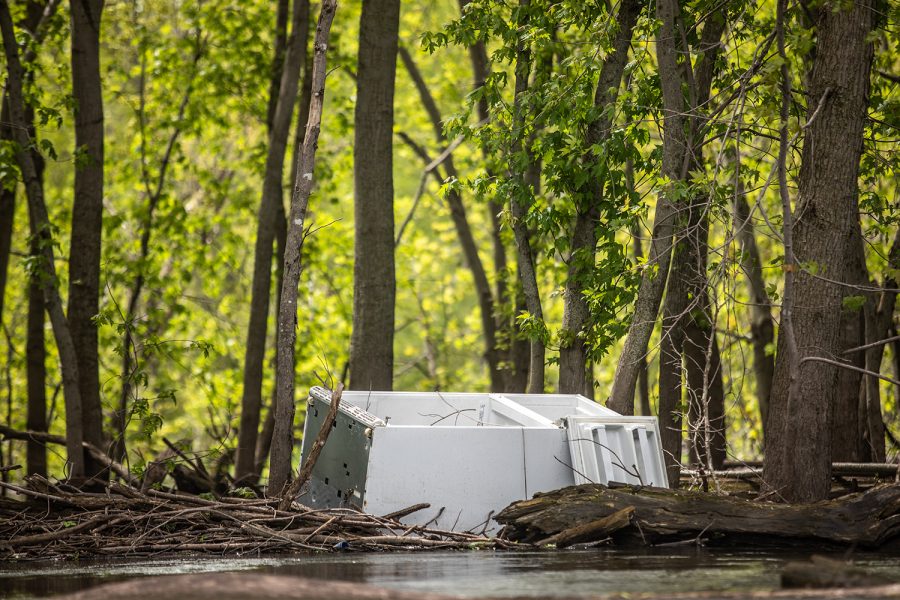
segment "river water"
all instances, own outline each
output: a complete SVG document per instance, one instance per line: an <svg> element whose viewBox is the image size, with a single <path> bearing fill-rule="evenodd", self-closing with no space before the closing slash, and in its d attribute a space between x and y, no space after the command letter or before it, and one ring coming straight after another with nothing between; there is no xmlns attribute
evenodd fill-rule
<svg viewBox="0 0 900 600"><path fill-rule="evenodd" d="M780 569L787 561L805 558L810 555L763 552L740 552L687 548L663 551L659 549L640 553L601 549L542 552L504 552L480 551L350 554L316 556L220 558L206 557L143 559L125 559L110 561L0 563L0 598L36 598L80 590L97 584L139 577L203 572L244 571L366 583L388 588L435 592L463 597L476 595L498 597L525 595L546 597L631 592L770 590L778 587ZM877 554L853 554L855 564L900 582L900 556Z"/></svg>

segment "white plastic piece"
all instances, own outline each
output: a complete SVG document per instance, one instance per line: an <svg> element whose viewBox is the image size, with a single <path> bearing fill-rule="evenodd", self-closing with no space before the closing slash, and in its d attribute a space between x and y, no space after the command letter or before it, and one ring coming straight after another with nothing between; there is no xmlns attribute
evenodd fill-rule
<svg viewBox="0 0 900 600"><path fill-rule="evenodd" d="M659 487L668 487L668 482L660 442L658 423L655 417L593 417L573 416L566 419L569 445L575 479L578 484L589 483L607 484L612 482Z"/></svg>

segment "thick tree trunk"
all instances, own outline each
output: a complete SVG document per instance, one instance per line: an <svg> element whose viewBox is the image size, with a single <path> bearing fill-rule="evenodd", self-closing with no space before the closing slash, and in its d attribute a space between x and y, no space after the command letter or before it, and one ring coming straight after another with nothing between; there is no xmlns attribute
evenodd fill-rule
<svg viewBox="0 0 900 600"><path fill-rule="evenodd" d="M18 148L17 157L24 182L28 199L30 219L41 249L41 277L42 291L56 340L60 359L66 408L66 443L70 477L77 481L84 476L83 433L82 408L79 383L77 355L59 292L55 266L54 247L51 233L52 229L44 199L41 179L31 151L32 144L26 119L22 91L23 71L19 56L14 29L7 2L0 2L0 23L8 71L7 88L11 126Z"/></svg>
<svg viewBox="0 0 900 600"><path fill-rule="evenodd" d="M277 99L272 120L258 221L254 261L254 272L251 287L251 301L244 366L243 390L235 475L236 481L254 477L260 414L262 403L262 388L269 309L273 247L278 227L278 214L284 212L283 201L284 162L287 149L292 117L298 93L300 74L306 62L307 41L310 9L308 0L295 0L291 28L284 57ZM280 58L276 55L273 64L277 64Z"/></svg>
<svg viewBox="0 0 900 600"><path fill-rule="evenodd" d="M103 415L100 397L98 343L98 333L94 318L99 312L104 163L104 121L100 64L100 34L103 0L71 0L71 56L73 96L76 105L74 122L76 151L69 268L68 320L78 362L79 388L81 397L84 440L98 447L104 447ZM86 475L108 477L106 469L86 454Z"/></svg>
<svg viewBox="0 0 900 600"><path fill-rule="evenodd" d="M783 331L780 335L770 411L764 478L768 486L788 501L812 501L826 497L829 489L831 462L831 414L837 374L836 366L808 359L814 357L830 358L838 354L842 288L798 266L813 263L819 274L841 274L849 226L859 217L853 210L858 190L858 172L869 87L869 75L873 54L870 38L875 10L871 0L862 0L847 8L829 7L818 12L816 53L808 98L809 114L802 154L797 212L800 217L793 229L797 264L789 262L784 267L795 272L792 318L799 360L792 360Z"/></svg>
<svg viewBox="0 0 900 600"><path fill-rule="evenodd" d="M591 283L597 240L596 229L605 190L605 181L591 180L589 189L577 190L574 196L587 198L585 204L578 209L570 241L571 250L566 282L564 287L563 340L559 352L559 392L564 393L582 393L588 385L593 388L592 378L587 377L590 362L588 348L591 312L584 294ZM614 111L608 109L616 102L631 42L632 34L641 6L637 0L624 0L620 5L617 21L618 32L613 44L613 49L602 66L594 95L594 106L599 109L600 117L588 127L585 143L586 160L606 160L591 155L593 147L602 145L609 137Z"/></svg>
<svg viewBox="0 0 900 600"><path fill-rule="evenodd" d="M283 270L284 276L279 309L278 328L278 361L276 372L277 413L271 452L268 492L271 497L281 494L290 478L293 446L294 398L294 369L297 315L298 284L302 269L301 254L308 203L313 184L315 157L321 125L325 90L326 54L331 26L336 8L336 0L324 0L321 7L313 45L315 54L312 75L312 97L302 151L298 159L298 175L293 188Z"/></svg>
<svg viewBox="0 0 900 600"><path fill-rule="evenodd" d="M750 324L753 350L753 365L756 387L756 393L760 414L760 419L765 439L769 400L774 372L774 354L771 350L774 339L774 323L771 311L771 304L766 288L761 259L756 241L756 237L749 207L742 182L737 178L734 205L734 217L737 235L741 248L741 267L747 279L750 296Z"/></svg>
<svg viewBox="0 0 900 600"><path fill-rule="evenodd" d="M350 353L350 390L391 390L393 382L393 349L396 287L394 254L393 171L392 151L394 111L393 107L400 7L400 0L364 0L360 19L354 149L355 231L353 326Z"/></svg>

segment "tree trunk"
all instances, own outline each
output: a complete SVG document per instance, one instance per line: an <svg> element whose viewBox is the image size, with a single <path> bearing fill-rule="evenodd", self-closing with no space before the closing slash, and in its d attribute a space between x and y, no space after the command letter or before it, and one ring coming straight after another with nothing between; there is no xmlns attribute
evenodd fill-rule
<svg viewBox="0 0 900 600"><path fill-rule="evenodd" d="M39 282L33 278L28 285L28 303L26 355L27 403L27 415L26 428L31 431L48 432L46 400L46 372L45 359L46 355L44 329L45 320L43 299ZM45 445L33 440L28 440L26 452L26 469L28 474L47 475L47 453ZM31 256L39 256L40 250L32 243Z"/></svg>
<svg viewBox="0 0 900 600"><path fill-rule="evenodd" d="M514 316L525 309L523 303L520 307L516 293L510 294L507 278L507 261L506 248L501 231L503 224L501 216L503 204L495 198L490 198L488 204L493 250L493 269L495 276L495 305L498 340L506 351L507 366L503 369L502 391L523 393L527 389L530 346L521 334ZM468 47L473 73L473 86L476 90L484 85L490 73L490 64L485 44L481 39ZM476 105L476 112L480 123L486 124L491 120L486 96L481 95ZM460 9L464 10L471 0L459 0ZM490 163L490 157L486 149L482 148L485 162ZM494 175L488 167L488 176ZM510 319L509 310L513 312Z"/></svg>
<svg viewBox="0 0 900 600"><path fill-rule="evenodd" d="M831 407L834 399L837 367L807 359L811 356L832 357L839 353L841 287L816 276L798 265L814 265L819 274L841 274L849 227L858 217L853 209L858 190L858 171L865 120L873 49L869 37L873 27L874 7L871 0L862 0L845 9L829 8L818 12L816 53L808 98L809 113L802 153L797 211L801 217L792 229L798 264L789 262L784 266L796 274L792 312L796 348L806 356L794 362L786 345L784 333L780 333L769 419L769 433L764 470L766 484L788 501L812 501L826 497L830 486L831 452ZM792 370L792 362L800 367Z"/></svg>
<svg viewBox="0 0 900 600"><path fill-rule="evenodd" d="M22 92L23 72L19 57L14 29L7 2L0 2L0 24L8 69L7 91L10 110L10 120L14 138L18 146L17 157L24 182L28 199L30 220L41 248L41 264L37 267L40 271L42 291L56 340L60 359L66 408L66 444L70 478L77 481L84 476L83 433L82 406L80 394L77 355L59 292L54 259L54 247L52 239L52 230L43 194L43 186L31 150L32 144L26 119Z"/></svg>
<svg viewBox="0 0 900 600"><path fill-rule="evenodd" d="M303 74L303 85L298 110L292 159L291 164L290 181L296 181L299 158L302 152L302 146L304 140L312 93L312 54L307 51L307 59ZM266 415L257 443L254 471L257 481L261 475L264 465L270 453L275 424L275 416L277 412L277 386L273 386L271 397L271 405ZM281 290L283 286L283 269L287 231L287 216L281 210L278 214L278 221L276 229L276 302L280 307L281 299ZM278 330L276 327L274 361L277 366L278 344Z"/></svg>
<svg viewBox="0 0 900 600"><path fill-rule="evenodd" d="M0 186L0 325L2 320L7 279L9 258L11 249L15 210L15 202L16 190ZM7 127L1 135L4 140L12 139ZM6 112L4 109L0 122L7 122Z"/></svg>
<svg viewBox="0 0 900 600"><path fill-rule="evenodd" d="M516 183L516 193L510 196L509 205L511 225L516 245L518 272L527 312L538 328L543 329L543 313L536 273L536 263L531 246L527 222L527 217L532 200L533 192L527 181L528 165L507 172L508 177ZM515 65L515 77L512 130L515 137L510 148L510 165L514 162L511 157L528 152L522 140L525 118L522 98L528 88L531 70L531 51L528 43L520 39L517 43ZM531 333L529 337L530 353L527 393L544 393L545 346L541 334ZM519 26L526 26L529 0L519 0Z"/></svg>
<svg viewBox="0 0 900 600"><path fill-rule="evenodd" d="M393 169L392 153L395 79L400 7L400 0L364 0L360 19L354 149L355 233L353 312L353 327L350 352L350 388L357 390L391 390L393 377L393 349L396 289L394 256Z"/></svg>
<svg viewBox="0 0 900 600"><path fill-rule="evenodd" d="M717 341L709 321L698 323L696 317L690 320L687 327L684 349L688 386L688 411L690 451L691 462L700 465L707 470L719 470L723 468L727 453L724 392L721 358Z"/></svg>
<svg viewBox="0 0 900 600"><path fill-rule="evenodd" d="M75 101L75 151L74 197L69 262L68 320L78 362L79 388L81 397L84 440L98 447L104 447L103 415L100 397L98 347L98 333L94 318L99 312L104 165L104 121L100 65L100 29L104 0L71 0L71 57L73 97ZM106 469L86 454L86 475L108 477Z"/></svg>
<svg viewBox="0 0 900 600"><path fill-rule="evenodd" d="M312 97L302 151L298 159L297 177L293 189L283 271L284 275L278 319L278 361L276 371L277 412L271 451L268 492L271 497L282 493L290 477L293 446L294 398L294 368L297 316L298 285L302 269L301 256L305 221L310 193L312 189L316 152L320 130L324 102L326 67L326 54L331 26L336 8L336 0L324 0L321 7L313 45L315 54L312 75Z"/></svg>
<svg viewBox="0 0 900 600"><path fill-rule="evenodd" d="M893 241L888 258L888 268L885 273L882 292L878 294L871 293L866 308L865 344L871 345L890 336L891 332L897 296L898 280L896 273L900 270L900 232L898 232ZM885 461L885 427L881 408L880 385L878 378L866 374L864 381L862 401L866 418L866 434L864 438L868 447L869 455L873 460L881 462ZM880 343L865 350L865 370L876 373L880 372L885 345Z"/></svg>
<svg viewBox="0 0 900 600"><path fill-rule="evenodd" d="M461 195L457 189L451 188L445 197L466 263L472 274L480 312L484 344L484 357L487 364L491 383L489 388L496 393L504 390L504 379L501 367L501 357L497 344L497 326L494 296L469 223ZM443 132L442 119L436 103L409 51L401 46L399 50L401 59L418 91L421 102L429 117L438 143L443 146L448 144ZM443 166L448 178L459 179L459 174L455 167L451 153L444 159ZM439 185L443 183L437 169L432 172Z"/></svg>
<svg viewBox="0 0 900 600"><path fill-rule="evenodd" d="M856 370L840 369L837 374L837 382L832 411L831 438L832 462L873 462L867 443L864 439L866 430L865 405L865 393L861 394L862 374ZM857 296L864 298L870 296L856 287L843 287L841 291L843 305L840 310L839 333L839 348L846 349L862 346L866 339L866 306L847 303L843 300ZM842 280L851 285L869 285L869 278L865 260L862 235L858 219L855 219L847 244L842 272ZM857 352L844 357L857 368L865 368L866 352Z"/></svg>
<svg viewBox="0 0 900 600"><path fill-rule="evenodd" d="M596 255L595 251L597 242L596 227L600 217L605 185L605 181L591 180L585 190L576 190L575 197L585 197L587 205L578 207L570 242L571 249L564 293L563 333L559 353L559 393L582 393L588 385L593 388L592 378L587 377L590 360L588 346L592 318L585 294L592 280ZM621 3L617 19L617 34L611 51L601 69L594 95L594 104L601 116L588 127L585 143L586 160L606 160L606 157L593 157L591 148L603 145L610 135L614 111L609 108L616 103L631 42L631 35L642 5L636 0L626 0Z"/></svg>
<svg viewBox="0 0 900 600"><path fill-rule="evenodd" d="M761 424L765 440L768 405L774 373L774 355L771 350L774 339L774 324L771 312L771 302L767 292L762 268L762 264L750 211L742 182L738 176L735 184L734 217L737 235L741 248L741 267L747 279L750 294L751 332L753 351L753 366L756 385L756 394L759 408Z"/></svg>
<svg viewBox="0 0 900 600"><path fill-rule="evenodd" d="M659 375L658 400L658 415L660 430L660 438L665 460L668 480L671 488L676 489L679 484L682 453L682 438L683 420L686 410L683 400L684 393L683 382L684 371L682 353L684 347L686 314L689 309L688 302L689 258L684 244L679 243L675 247L672 268L668 278L662 318L660 348L658 366ZM679 230L683 232L687 225L686 218L679 218Z"/></svg>
<svg viewBox="0 0 900 600"><path fill-rule="evenodd" d="M251 287L251 302L245 356L241 416L234 478L239 481L253 477L255 472L257 442L262 401L262 388L269 309L273 247L278 226L278 213L283 211L284 158L286 154L292 117L298 92L300 73L306 61L307 39L309 24L309 0L295 0L290 35L288 39L269 139L262 194L258 217L258 224L254 260L254 272ZM280 62L277 55L273 63Z"/></svg>
<svg viewBox="0 0 900 600"><path fill-rule="evenodd" d="M659 311L671 259L676 209L664 190L657 199L648 261L643 270L630 326L616 369L613 385L607 404L609 408L625 415L633 415L635 385ZM676 21L679 11L678 0L660 0L657 4L657 18L662 22L657 37L657 54L664 107L662 175L674 182L683 179L687 173L685 158L687 154L687 142L685 124L686 109L676 51Z"/></svg>

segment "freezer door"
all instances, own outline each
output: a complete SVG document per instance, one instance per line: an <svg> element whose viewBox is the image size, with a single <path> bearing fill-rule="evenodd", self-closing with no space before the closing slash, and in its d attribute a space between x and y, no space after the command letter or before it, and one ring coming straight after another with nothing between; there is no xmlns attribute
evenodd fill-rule
<svg viewBox="0 0 900 600"><path fill-rule="evenodd" d="M585 417L574 416L566 418L569 445L576 484L591 483L607 484L612 482L659 487L667 487L668 483L663 458L657 421L655 417Z"/></svg>

